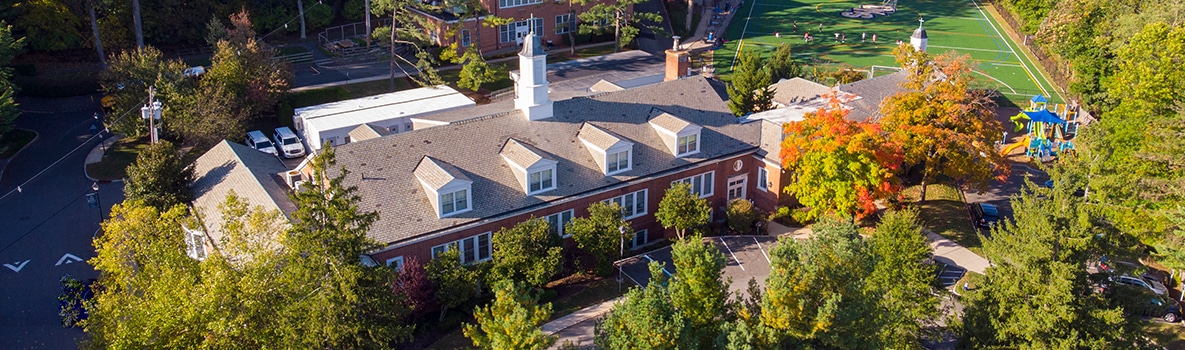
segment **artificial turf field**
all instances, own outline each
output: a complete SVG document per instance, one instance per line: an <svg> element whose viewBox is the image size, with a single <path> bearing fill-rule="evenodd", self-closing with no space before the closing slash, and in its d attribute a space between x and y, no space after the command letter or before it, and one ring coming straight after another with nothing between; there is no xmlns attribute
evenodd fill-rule
<svg viewBox="0 0 1185 350"><path fill-rule="evenodd" d="M768 57L780 43L789 43L797 60L814 64L846 64L875 72L877 76L893 72L891 67L897 67L892 54L898 40L908 44L910 35L919 25L918 19L923 18L929 39L927 51L933 55L953 51L969 55L976 63L977 84L983 87L995 87L1006 97L1020 105L1034 95L1043 94L1053 103L1062 103L1063 99L1034 64L1017 52L1020 46L1003 33L1002 26L975 0L899 0L896 13L867 19L842 17L840 13L854 7L859 8L862 3L846 0L746 0L734 16L724 36L728 41L712 55L717 73L729 74L738 52L756 50L763 57ZM836 42L834 33L846 33L846 43ZM802 35L808 31L815 39L805 43ZM865 5L880 5L879 0L871 0ZM877 42L872 42L872 34L877 34ZM862 32L867 38L862 42Z"/></svg>

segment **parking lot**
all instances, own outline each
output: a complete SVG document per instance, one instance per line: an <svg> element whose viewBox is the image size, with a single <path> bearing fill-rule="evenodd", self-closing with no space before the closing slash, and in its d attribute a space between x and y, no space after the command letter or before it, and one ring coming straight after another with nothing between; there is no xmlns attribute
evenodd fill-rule
<svg viewBox="0 0 1185 350"><path fill-rule="evenodd" d="M751 278L756 280L760 286L764 287L765 278L770 274L770 262L768 252L777 241L777 237L769 236L722 236L703 238L718 248L725 257L726 265L723 273L724 277L732 279L730 290L737 294L745 291ZM632 257L621 261L622 270L625 276L641 286L646 286L651 278L648 266L649 262L654 261L666 264L664 272L668 277L676 275L676 271L671 254L671 247L668 246Z"/></svg>
<svg viewBox="0 0 1185 350"><path fill-rule="evenodd" d="M966 201L969 206L978 203L987 203L996 205L999 209L999 214L1001 219L1012 218L1013 214L1009 197L1020 193L1024 185L1024 180L1027 176L1033 183L1041 184L1050 179L1047 174L1039 170L1023 164L1013 163L1013 168L1011 173L1006 182L1002 183L993 180L988 190L982 194L976 193L972 190L965 190L965 195Z"/></svg>

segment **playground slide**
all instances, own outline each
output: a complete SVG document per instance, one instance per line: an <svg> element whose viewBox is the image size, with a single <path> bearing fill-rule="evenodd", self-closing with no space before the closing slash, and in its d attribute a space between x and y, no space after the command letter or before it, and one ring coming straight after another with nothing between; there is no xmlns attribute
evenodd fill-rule
<svg viewBox="0 0 1185 350"><path fill-rule="evenodd" d="M1002 154L1006 156L1013 150L1019 147L1021 147L1029 144L1029 136L1025 135L1020 141L1008 146L1003 149Z"/></svg>

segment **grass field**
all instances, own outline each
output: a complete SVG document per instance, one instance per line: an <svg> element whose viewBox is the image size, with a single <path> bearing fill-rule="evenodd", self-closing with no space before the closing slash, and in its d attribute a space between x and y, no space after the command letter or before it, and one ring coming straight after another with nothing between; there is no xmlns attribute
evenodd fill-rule
<svg viewBox="0 0 1185 350"><path fill-rule="evenodd" d="M891 53L898 40L909 44L909 38L922 17L929 37L927 52L937 54L953 51L969 55L977 64L975 71L980 87L995 87L1011 100L1021 103L1038 94L1046 95L1054 104L1064 101L1034 64L1017 51L1020 46L1003 33L1003 27L974 0L937 0L903 1L898 4L896 13L865 19L843 17L839 13L862 5L880 5L874 0L862 3L846 0L748 0L738 9L725 33L726 43L723 48L715 51L714 61L717 72L728 75L739 51L757 50L765 58L781 43L790 43L797 59L814 64L846 64L867 70L875 66L877 76L897 66ZM834 33L846 33L846 42L836 42ZM807 31L815 38L812 42L804 42L803 36ZM877 36L876 43L872 42L873 33Z"/></svg>

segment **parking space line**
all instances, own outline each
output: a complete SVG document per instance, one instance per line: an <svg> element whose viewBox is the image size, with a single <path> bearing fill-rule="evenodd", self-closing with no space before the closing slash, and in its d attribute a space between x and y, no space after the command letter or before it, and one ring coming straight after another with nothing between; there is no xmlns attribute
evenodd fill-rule
<svg viewBox="0 0 1185 350"><path fill-rule="evenodd" d="M745 269L743 265L731 250L727 244L723 239L721 236L720 240L725 247L726 249L733 258L737 263L744 272Z"/></svg>
<svg viewBox="0 0 1185 350"><path fill-rule="evenodd" d="M757 237L753 237L754 240L757 245L765 258L767 261L767 263L772 264L772 262L769 257L766 253L765 249L761 246L760 242L755 238Z"/></svg>

